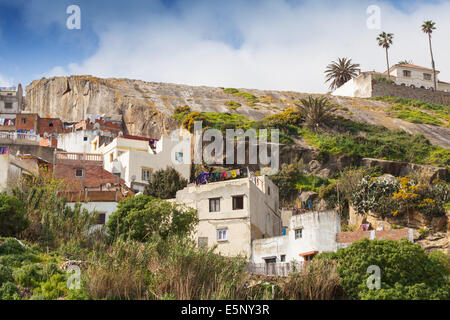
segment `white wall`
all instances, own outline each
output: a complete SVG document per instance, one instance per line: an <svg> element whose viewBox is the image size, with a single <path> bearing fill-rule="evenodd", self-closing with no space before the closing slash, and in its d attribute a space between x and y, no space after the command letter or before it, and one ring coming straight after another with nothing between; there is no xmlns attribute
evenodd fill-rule
<svg viewBox="0 0 450 320"><path fill-rule="evenodd" d="M89 211L96 211L99 213L104 213L106 214L105 223L107 223L110 215L117 210L117 207L118 203L116 202L92 202L84 203L85 202L81 203L81 208L86 209ZM70 202L66 204L73 209L74 208L76 203L74 202Z"/></svg>
<svg viewBox="0 0 450 320"><path fill-rule="evenodd" d="M83 131L77 131L58 135L58 141L57 148L63 150L67 152L80 153L91 153L91 143L97 136L96 130L87 130ZM83 141L85 137L87 137L87 141Z"/></svg>
<svg viewBox="0 0 450 320"><path fill-rule="evenodd" d="M263 258L275 257L280 263L280 255L286 255L286 262L294 261L303 261L304 259L298 254L314 251L322 252L327 251L337 251L336 235L340 230L340 218L337 212L333 211L329 211L319 212L315 211L302 214L291 216L290 230L287 236L278 237L254 240L252 244L252 262L259 263L265 262ZM303 229L301 238L295 240L295 230L299 228Z"/></svg>

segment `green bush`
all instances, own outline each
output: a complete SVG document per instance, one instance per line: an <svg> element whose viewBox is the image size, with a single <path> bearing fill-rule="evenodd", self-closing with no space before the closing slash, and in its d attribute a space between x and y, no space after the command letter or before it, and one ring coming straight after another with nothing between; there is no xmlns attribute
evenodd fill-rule
<svg viewBox="0 0 450 320"><path fill-rule="evenodd" d="M14 283L10 282L5 282L7 283L3 283L3 285L0 285L0 300L20 300L21 298L19 294L18 290Z"/></svg>
<svg viewBox="0 0 450 320"><path fill-rule="evenodd" d="M183 236L192 232L194 227L198 221L196 210L158 199L143 195L126 198L119 203L117 209L110 217L107 226L109 236L113 238L123 237L129 239L140 241L148 241L154 237L160 237L164 239L172 235L179 235Z"/></svg>
<svg viewBox="0 0 450 320"><path fill-rule="evenodd" d="M1 265L0 266L0 287L3 284L14 280L13 278L12 269L7 266Z"/></svg>
<svg viewBox="0 0 450 320"><path fill-rule="evenodd" d="M40 283L40 286L34 289L34 293L30 300L54 300L58 298L63 297L68 294L67 284L66 282L67 280L65 276L61 274L54 274L48 281Z"/></svg>
<svg viewBox="0 0 450 320"><path fill-rule="evenodd" d="M23 202L19 201L16 197L8 195L5 193L0 193L0 236L4 236L8 237L16 235L27 228L29 223L25 215L25 207Z"/></svg>
<svg viewBox="0 0 450 320"><path fill-rule="evenodd" d="M4 240L2 244L0 246L0 255L16 254L20 254L26 252L26 248L21 245L16 239L12 238L9 238Z"/></svg>
<svg viewBox="0 0 450 320"><path fill-rule="evenodd" d="M182 177L173 167L169 167L163 170L164 169L159 170L152 174L151 179L145 189L144 193L152 197L163 199L171 199L176 197L176 192L182 189L187 186L187 180Z"/></svg>
<svg viewBox="0 0 450 320"><path fill-rule="evenodd" d="M38 287L40 282L45 281L42 268L39 264L28 264L14 271L14 276L15 282L19 285L23 287Z"/></svg>
<svg viewBox="0 0 450 320"><path fill-rule="evenodd" d="M446 277L449 272L448 267L438 259L429 255L418 245L406 240L397 241L387 240L372 240L365 239L352 243L349 247L339 250L330 256L319 255L317 259L338 259L338 272L341 279L340 283L348 296L353 299L379 299L388 298L411 299L450 299L449 281ZM381 290L369 289L366 283L371 274L367 273L367 268L372 265L378 266L381 271Z"/></svg>

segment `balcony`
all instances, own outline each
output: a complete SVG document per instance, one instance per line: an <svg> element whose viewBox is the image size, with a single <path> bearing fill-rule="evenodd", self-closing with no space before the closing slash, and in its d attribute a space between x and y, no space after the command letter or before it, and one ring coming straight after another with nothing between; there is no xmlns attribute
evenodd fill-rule
<svg viewBox="0 0 450 320"><path fill-rule="evenodd" d="M56 162L59 163L65 162L76 163L82 162L84 163L89 162L93 164L97 164L102 165L103 163L103 155L101 154L96 154L78 153L58 152L56 155Z"/></svg>
<svg viewBox="0 0 450 320"><path fill-rule="evenodd" d="M3 143L8 143L29 144L35 144L39 145L40 141L40 136L35 134L24 133L12 132L0 132L0 141Z"/></svg>

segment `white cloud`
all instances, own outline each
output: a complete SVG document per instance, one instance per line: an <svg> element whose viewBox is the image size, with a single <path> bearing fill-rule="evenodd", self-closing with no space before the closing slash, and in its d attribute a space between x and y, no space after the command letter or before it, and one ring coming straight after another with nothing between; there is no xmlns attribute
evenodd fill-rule
<svg viewBox="0 0 450 320"><path fill-rule="evenodd" d="M0 87L8 87L12 86L12 82L8 79L0 74Z"/></svg>
<svg viewBox="0 0 450 320"><path fill-rule="evenodd" d="M388 3L378 2L381 8L381 30L369 30L366 26L366 9L373 1L360 2L348 1L340 4L311 1L295 6L283 1L276 2L267 0L249 3L235 2L223 4L220 8L211 4L190 3L177 8L178 15L149 15L147 22L132 23L112 22L99 33L100 43L96 53L81 63L56 67L46 75L89 74L101 77L122 77L164 82L231 87L289 90L305 92L326 92L323 73L326 65L338 57L348 57L361 64L363 70L385 70L384 50L378 47L375 38L380 31L394 32L394 44L390 51L390 60L392 64L404 59L411 59L415 64L430 66L428 40L419 27L424 20L433 19L439 27L432 36L437 69L441 70L440 79L450 81L450 60L447 56L450 49L449 35L450 27L450 3L417 4L406 13L394 8ZM237 37L237 45L230 44L230 38Z"/></svg>

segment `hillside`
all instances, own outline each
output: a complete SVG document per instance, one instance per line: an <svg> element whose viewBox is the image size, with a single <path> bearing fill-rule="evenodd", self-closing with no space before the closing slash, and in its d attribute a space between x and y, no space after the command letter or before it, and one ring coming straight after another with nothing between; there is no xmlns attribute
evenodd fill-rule
<svg viewBox="0 0 450 320"><path fill-rule="evenodd" d="M89 76L73 76L69 77L58 77L33 81L26 89L26 110L45 116L59 117L65 121L78 121L84 118L86 114L122 114L127 133L152 137L158 137L163 133L175 128L179 125L172 117L175 108L188 105L192 111L226 113L236 113L253 120L259 120L268 115L279 113L289 107L293 107L295 102L309 94L296 92L247 89L227 89L202 86L198 87L175 84L147 82L127 79L102 79ZM392 102L354 98L330 97L331 101L342 106L335 113L351 120L385 127L391 130L400 129L412 134L423 134L433 144L450 149L450 133L447 110L442 111L444 121L427 121L427 118L413 119L393 113ZM431 114L426 110L420 110L421 115L427 112L429 117L437 118L437 114Z"/></svg>

